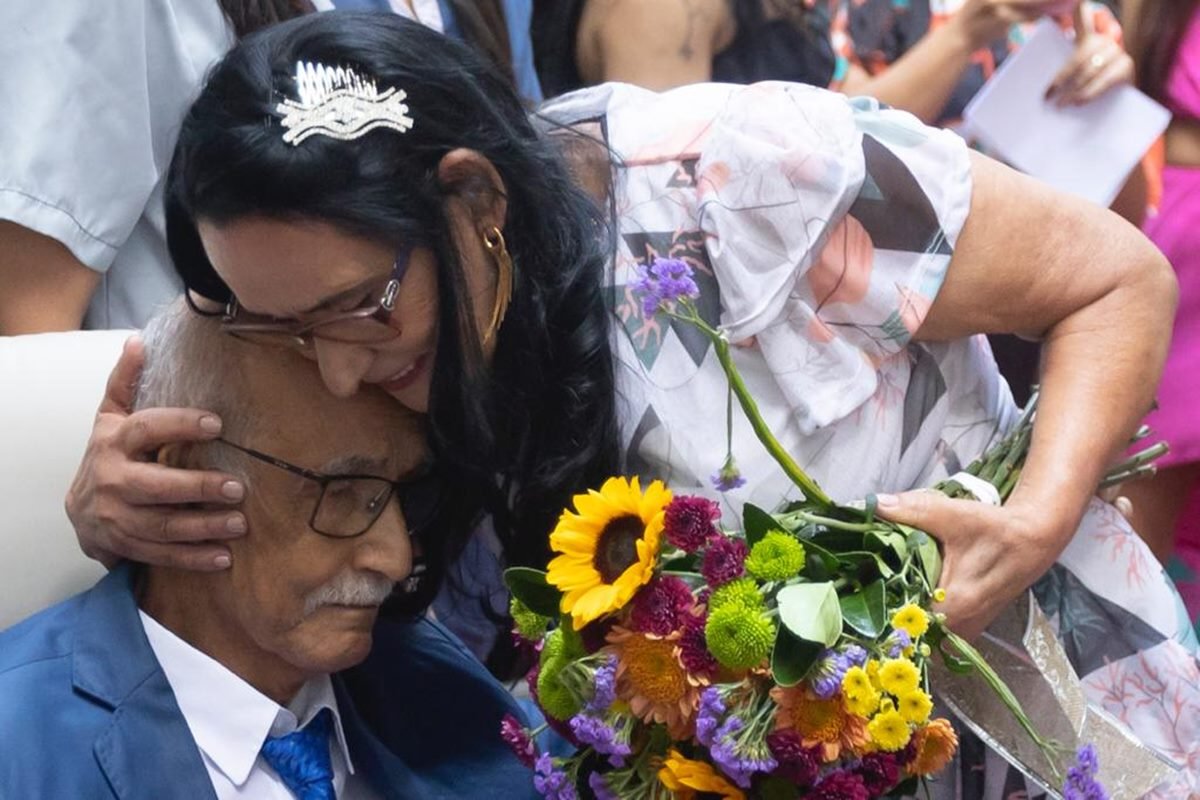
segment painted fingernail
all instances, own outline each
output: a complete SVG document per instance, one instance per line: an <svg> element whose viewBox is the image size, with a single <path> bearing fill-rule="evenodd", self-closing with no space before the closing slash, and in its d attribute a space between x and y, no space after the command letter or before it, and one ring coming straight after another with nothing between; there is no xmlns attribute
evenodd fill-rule
<svg viewBox="0 0 1200 800"><path fill-rule="evenodd" d="M245 533L247 530L246 519L240 515L235 515L228 518L226 522L226 528L230 533L241 534Z"/></svg>
<svg viewBox="0 0 1200 800"><path fill-rule="evenodd" d="M227 481L221 485L221 494L227 499L235 501L240 501L244 496L244 488L240 483L233 481Z"/></svg>
<svg viewBox="0 0 1200 800"><path fill-rule="evenodd" d="M206 415L200 418L199 423L201 430L206 433L216 435L220 433L222 428L221 421L217 416Z"/></svg>
<svg viewBox="0 0 1200 800"><path fill-rule="evenodd" d="M219 569L225 569L231 567L231 557L226 554L215 556L213 564Z"/></svg>
<svg viewBox="0 0 1200 800"><path fill-rule="evenodd" d="M895 507L899 505L899 501L897 496L892 494L878 494L876 497L877 506L882 508L891 507Z"/></svg>

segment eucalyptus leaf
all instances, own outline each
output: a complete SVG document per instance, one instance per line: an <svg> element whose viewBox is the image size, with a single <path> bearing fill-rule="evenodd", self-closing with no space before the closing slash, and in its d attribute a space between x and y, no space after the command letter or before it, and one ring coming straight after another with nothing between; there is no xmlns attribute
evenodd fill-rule
<svg viewBox="0 0 1200 800"><path fill-rule="evenodd" d="M800 638L829 647L836 643L843 630L843 619L837 594L833 583L803 583L786 586L777 593L776 598L781 622L791 633Z"/></svg>
<svg viewBox="0 0 1200 800"><path fill-rule="evenodd" d="M846 624L863 636L872 639L876 638L882 633L886 620L886 593L884 581L879 580L872 583L859 592L846 595L840 598L841 613Z"/></svg>
<svg viewBox="0 0 1200 800"><path fill-rule="evenodd" d="M532 611L543 616L556 617L559 613L561 594L557 589L546 582L546 572L524 567L513 567L505 570L504 581L511 594Z"/></svg>
<svg viewBox="0 0 1200 800"><path fill-rule="evenodd" d="M807 674L820 656L824 648L820 644L801 639L793 635L784 626L779 627L771 658L771 667L775 682L783 687L793 686L800 682Z"/></svg>
<svg viewBox="0 0 1200 800"><path fill-rule="evenodd" d="M863 583L869 583L877 577L890 578L895 574L895 569L878 553L863 551L840 552L837 556L843 569L850 569L855 570L855 579Z"/></svg>
<svg viewBox="0 0 1200 800"><path fill-rule="evenodd" d="M911 529L908 535L909 546L915 549L927 582L930 587L937 587L942 569L942 559L938 542L925 532L915 529Z"/></svg>
<svg viewBox="0 0 1200 800"><path fill-rule="evenodd" d="M870 550L891 550L901 562L907 554L908 548L907 537L901 532L894 530L882 529L866 534L864 545Z"/></svg>
<svg viewBox="0 0 1200 800"><path fill-rule="evenodd" d="M850 531L821 527L810 537L814 542L834 553L839 555L844 552L865 550L865 540L866 534L858 531Z"/></svg>
<svg viewBox="0 0 1200 800"><path fill-rule="evenodd" d="M747 502L743 508L743 520L744 532L748 546L752 547L770 531L780 529L780 524L771 514Z"/></svg>

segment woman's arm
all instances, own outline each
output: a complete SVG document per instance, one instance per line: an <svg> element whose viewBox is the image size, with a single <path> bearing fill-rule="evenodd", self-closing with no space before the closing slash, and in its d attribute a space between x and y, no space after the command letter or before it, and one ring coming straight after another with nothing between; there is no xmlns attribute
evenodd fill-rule
<svg viewBox="0 0 1200 800"><path fill-rule="evenodd" d="M872 76L859 66L852 67L840 89L845 94L874 96L882 102L913 114L928 124L935 122L958 84L974 52L1005 36L1010 26L1035 19L1062 5L1061 0L969 0L947 23L925 34L918 43L880 74Z"/></svg>
<svg viewBox="0 0 1200 800"><path fill-rule="evenodd" d="M80 329L91 298L100 281L100 275L80 262L67 247L56 240L13 222L0 220L0 286L5 287L0 294L0 336Z"/></svg>
<svg viewBox="0 0 1200 800"><path fill-rule="evenodd" d="M1030 452L1018 486L1003 509L947 499L925 491L885 498L880 511L891 519L923 527L943 541L946 557L943 583L949 596L944 607L955 629L970 637L981 632L997 611L1046 571L1068 543L1107 465L1127 445L1129 437L1151 405L1171 335L1177 288L1170 265L1140 232L1107 210L1055 191L982 156L973 156L974 187L969 218L957 243L945 283L915 338L925 341L947 340L983 332L1014 332L1043 339L1041 398Z"/></svg>

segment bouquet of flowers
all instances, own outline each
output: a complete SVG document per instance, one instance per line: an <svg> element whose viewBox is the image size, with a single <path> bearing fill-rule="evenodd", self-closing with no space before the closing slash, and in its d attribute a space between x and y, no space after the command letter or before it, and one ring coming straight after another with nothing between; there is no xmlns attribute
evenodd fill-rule
<svg viewBox="0 0 1200 800"><path fill-rule="evenodd" d="M704 497L674 494L660 482L612 477L597 489L576 496L549 537L554 556L545 572L517 567L506 572L517 635L539 650L529 688L550 725L577 748L567 759L537 753L531 733L507 718L501 733L535 772L535 784L546 798L689 798L705 792L724 798L812 798L858 800L907 793L949 763L958 743L949 721L933 717L930 659L941 658L953 670L974 672L999 695L1037 746L1061 761L1055 743L1042 739L1007 687L968 643L953 634L932 607L945 597L938 585L942 562L936 542L922 531L876 518L870 497L862 508L837 505L796 465L765 427L729 356L729 343L701 319L692 302L697 290L683 262L658 260L644 272L642 286L647 312L661 311L694 324L711 337L735 395L761 440L805 497L772 513L746 503L738 530L722 529L718 504ZM969 497L986 483L1003 500L1015 487L1030 440L1036 399L1006 437L957 477L934 488L951 496ZM1093 752L1085 748L1064 782L1067 797L1101 797ZM1112 470L1113 480L1146 471L1159 446ZM713 479L724 487L739 479L731 456Z"/></svg>

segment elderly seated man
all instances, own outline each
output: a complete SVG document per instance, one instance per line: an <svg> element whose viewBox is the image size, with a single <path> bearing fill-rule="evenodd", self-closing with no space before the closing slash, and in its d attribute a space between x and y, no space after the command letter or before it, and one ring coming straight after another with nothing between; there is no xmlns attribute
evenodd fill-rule
<svg viewBox="0 0 1200 800"><path fill-rule="evenodd" d="M232 543L232 568L208 574L124 563L89 590L0 633L0 796L15 798L346 798L523 797L533 795L532 776L498 736L503 715L523 713L452 635L430 620L376 620L381 603L410 576L414 557L408 527L416 524L429 455L420 419L380 392L365 391L337 400L325 390L314 365L291 353L270 351L219 332L214 324L176 304L153 321L144 333L148 360L138 392L138 407L192 406L214 409L226 423L221 440L159 453L160 462L231 469L251 487L244 508L250 532Z"/></svg>

